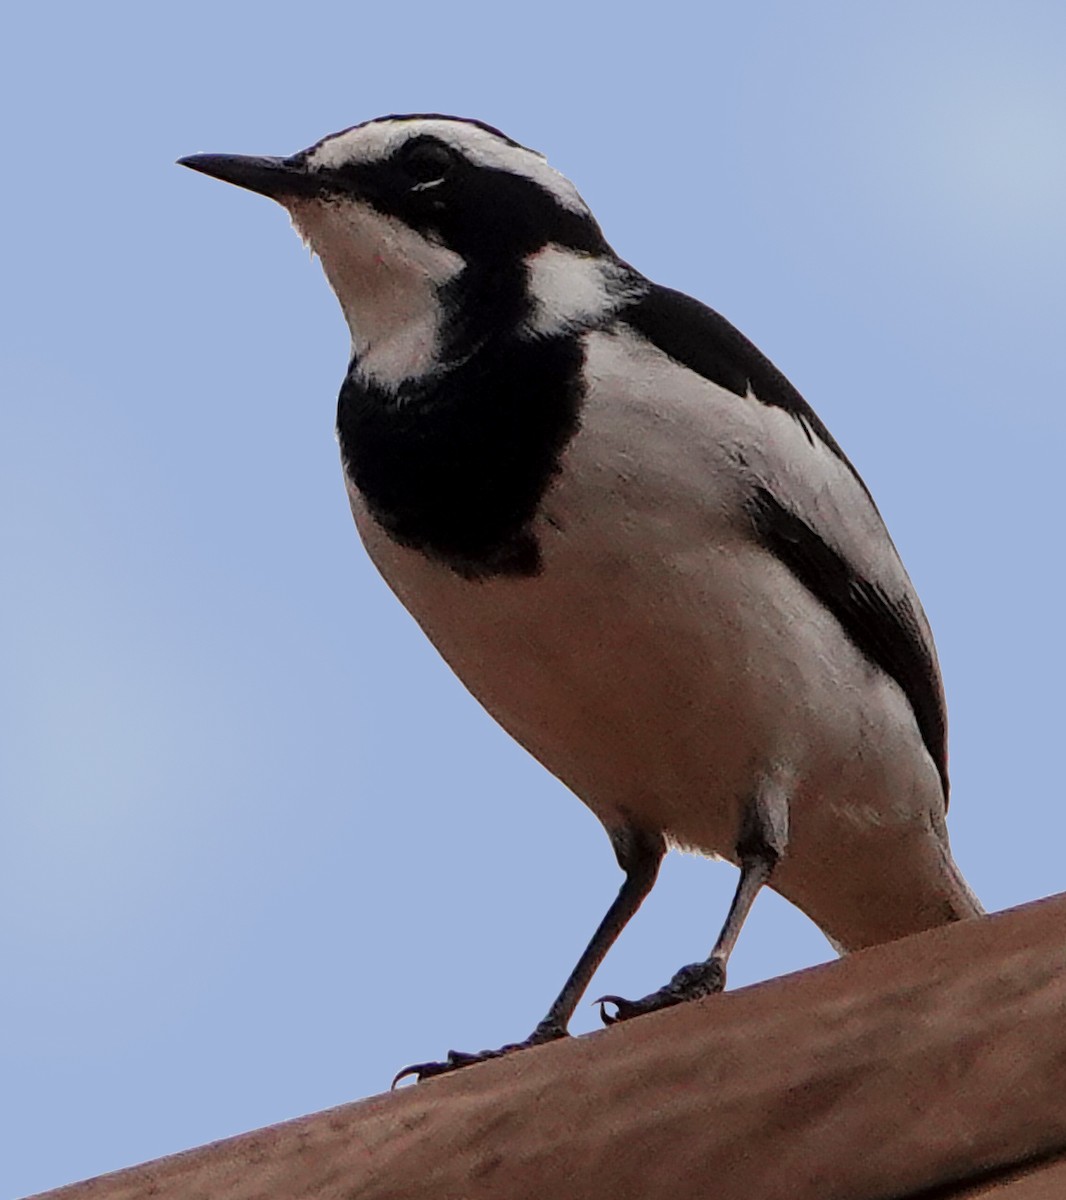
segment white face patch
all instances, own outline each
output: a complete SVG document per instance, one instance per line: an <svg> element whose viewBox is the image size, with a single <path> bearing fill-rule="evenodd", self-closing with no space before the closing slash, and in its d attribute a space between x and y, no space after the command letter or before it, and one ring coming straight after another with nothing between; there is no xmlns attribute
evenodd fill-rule
<svg viewBox="0 0 1066 1200"><path fill-rule="evenodd" d="M285 202L297 231L321 259L324 272L342 308L349 327L360 374L393 391L406 380L422 376L435 367L442 315L437 290L463 270L464 262L460 255L412 230L402 222L350 198L315 200L293 198Z"/></svg>
<svg viewBox="0 0 1066 1200"><path fill-rule="evenodd" d="M614 259L598 257L549 243L526 261L529 291L534 303L534 310L526 325L533 334L548 335L595 324L641 293L644 282L632 276Z"/></svg>
<svg viewBox="0 0 1066 1200"><path fill-rule="evenodd" d="M585 216L590 211L572 183L548 164L545 158L536 152L512 144L483 128L463 121L438 118L422 119L386 119L358 126L325 139L308 155L307 164L310 171L380 161L386 158L402 143L414 137L430 135L449 145L474 165L503 170L529 179L551 194L560 207Z"/></svg>

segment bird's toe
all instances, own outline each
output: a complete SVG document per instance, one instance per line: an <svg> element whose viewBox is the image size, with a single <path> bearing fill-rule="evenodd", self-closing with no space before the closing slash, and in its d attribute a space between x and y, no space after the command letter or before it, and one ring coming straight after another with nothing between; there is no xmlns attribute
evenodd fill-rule
<svg viewBox="0 0 1066 1200"><path fill-rule="evenodd" d="M603 1023L607 1026L668 1007L714 994L724 989L726 980L725 968L720 959L713 957L702 962L687 965L679 970L668 984L638 1000L632 1001L616 995L606 995L593 1002L600 1005L600 1016ZM614 1006L614 1013L608 1012L608 1005Z"/></svg>
<svg viewBox="0 0 1066 1200"><path fill-rule="evenodd" d="M523 1041L507 1044L497 1049L472 1053L450 1050L443 1061L413 1064L403 1069L394 1077L391 1087L395 1088L400 1081L412 1077L419 1082L469 1066L484 1062L568 1036L567 1031L555 1023L547 1020L540 1023L531 1035Z"/></svg>

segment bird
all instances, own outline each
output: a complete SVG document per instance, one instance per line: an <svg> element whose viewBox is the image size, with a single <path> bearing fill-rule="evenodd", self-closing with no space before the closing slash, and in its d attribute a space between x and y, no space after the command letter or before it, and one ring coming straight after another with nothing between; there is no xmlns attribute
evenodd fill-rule
<svg viewBox="0 0 1066 1200"><path fill-rule="evenodd" d="M869 490L840 445L790 381L726 319L698 300L648 279L613 250L575 186L541 155L480 120L431 113L389 115L347 127L288 157L196 153L179 164L279 202L322 266L350 328L351 356L338 398L336 429L347 496L362 543L381 575L467 689L504 728L598 817L624 875L620 889L545 1017L522 1042L412 1065L395 1077L421 1080L561 1038L601 961L652 888L668 848L692 851L739 866L737 890L711 952L641 998L601 997L606 1025L721 992L729 956L758 892L765 884L800 908L843 954L983 913L953 857L945 820L949 795L945 698L930 624Z"/></svg>

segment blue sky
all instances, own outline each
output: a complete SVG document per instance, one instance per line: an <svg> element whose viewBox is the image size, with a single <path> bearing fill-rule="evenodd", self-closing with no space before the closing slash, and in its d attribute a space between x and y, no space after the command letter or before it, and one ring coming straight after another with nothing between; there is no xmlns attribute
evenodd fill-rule
<svg viewBox="0 0 1066 1200"><path fill-rule="evenodd" d="M332 296L276 206L172 166L195 151L292 152L334 129L392 110L478 115L544 152L580 186L616 248L649 276L696 294L728 315L793 378L866 476L918 586L938 637L950 703L955 854L990 909L1063 889L1061 512L1066 179L1066 10L1051 2L658 4L651 19L600 5L456 5L208 4L191 0L177 7L26 5L8 16L0 86L6 170L0 419L0 1197L22 1195L382 1090L405 1062L523 1037L543 1013L620 881L597 821L494 725L455 681L368 565L348 516L331 428L348 339ZM640 995L710 947L735 882L731 867L676 855L593 987ZM731 985L743 985L830 957L822 936L775 895L763 894L733 958Z"/></svg>

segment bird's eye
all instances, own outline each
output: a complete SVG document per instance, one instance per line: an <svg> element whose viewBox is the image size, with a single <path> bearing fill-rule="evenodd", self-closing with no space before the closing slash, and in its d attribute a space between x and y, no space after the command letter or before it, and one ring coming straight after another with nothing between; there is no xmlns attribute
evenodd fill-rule
<svg viewBox="0 0 1066 1200"><path fill-rule="evenodd" d="M442 179L454 165L455 157L450 148L436 139L427 138L413 141L406 144L401 151L400 158L404 171L418 183L426 183Z"/></svg>

